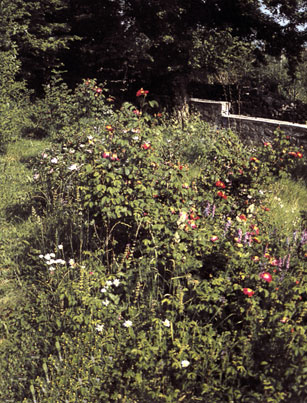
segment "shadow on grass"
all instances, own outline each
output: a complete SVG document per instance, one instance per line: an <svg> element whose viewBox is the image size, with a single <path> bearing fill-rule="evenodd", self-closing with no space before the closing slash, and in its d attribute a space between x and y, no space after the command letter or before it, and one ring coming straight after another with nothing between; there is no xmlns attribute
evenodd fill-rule
<svg viewBox="0 0 307 403"><path fill-rule="evenodd" d="M23 203L17 203L10 206L5 209L5 214L6 220L10 223L15 224L19 223L28 219L32 212L32 210L33 202L27 201Z"/></svg>

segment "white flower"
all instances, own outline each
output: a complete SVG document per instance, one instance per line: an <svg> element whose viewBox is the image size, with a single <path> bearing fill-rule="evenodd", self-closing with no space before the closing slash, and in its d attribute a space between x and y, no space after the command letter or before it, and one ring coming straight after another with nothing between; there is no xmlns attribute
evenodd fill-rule
<svg viewBox="0 0 307 403"><path fill-rule="evenodd" d="M132 321L130 320L126 320L123 324L123 326L128 328L132 326Z"/></svg>
<svg viewBox="0 0 307 403"><path fill-rule="evenodd" d="M58 163L58 159L55 157L53 157L50 161L51 163L56 164Z"/></svg>
<svg viewBox="0 0 307 403"><path fill-rule="evenodd" d="M50 260L51 258L50 254L46 254L44 257L45 260Z"/></svg>
<svg viewBox="0 0 307 403"><path fill-rule="evenodd" d="M44 258L44 255L40 254L39 257L39 258L43 259L41 258Z"/></svg>
<svg viewBox="0 0 307 403"><path fill-rule="evenodd" d="M168 319L164 319L166 320L162 322L163 325L167 327L170 327L170 321Z"/></svg>
<svg viewBox="0 0 307 403"><path fill-rule="evenodd" d="M108 306L110 302L107 298L106 300L102 301L102 304L106 306Z"/></svg>
<svg viewBox="0 0 307 403"><path fill-rule="evenodd" d="M100 332L104 329L104 325L103 324L99 324L96 326L96 330L99 332Z"/></svg>
<svg viewBox="0 0 307 403"><path fill-rule="evenodd" d="M43 157L44 159L48 157L49 156L45 153L43 153L42 155L42 159Z"/></svg>
<svg viewBox="0 0 307 403"><path fill-rule="evenodd" d="M55 258L55 254L54 253L50 253L50 256L51 258Z"/></svg>
<svg viewBox="0 0 307 403"><path fill-rule="evenodd" d="M181 363L181 367L184 368L188 367L190 364L191 363L187 360L182 360Z"/></svg>
<svg viewBox="0 0 307 403"><path fill-rule="evenodd" d="M73 164L67 168L69 169L67 170L74 171L72 170L77 170L77 164Z"/></svg>
<svg viewBox="0 0 307 403"><path fill-rule="evenodd" d="M109 286L111 286L113 284L112 281L108 280L107 282L106 280L106 285Z"/></svg>
<svg viewBox="0 0 307 403"><path fill-rule="evenodd" d="M74 259L70 259L69 261L69 265L72 267L76 266L75 265L75 263Z"/></svg>
<svg viewBox="0 0 307 403"><path fill-rule="evenodd" d="M49 266L49 271L51 272L55 271L55 267L51 266L50 268Z"/></svg>
<svg viewBox="0 0 307 403"><path fill-rule="evenodd" d="M53 259L49 259L51 260L47 260L46 263L47 265L51 265L57 262Z"/></svg>
<svg viewBox="0 0 307 403"><path fill-rule="evenodd" d="M107 292L107 288L105 287L101 289L100 292L102 293L106 293Z"/></svg>
<svg viewBox="0 0 307 403"><path fill-rule="evenodd" d="M63 245L61 243L59 246L58 244L58 249L61 250L63 250Z"/></svg>
<svg viewBox="0 0 307 403"><path fill-rule="evenodd" d="M114 279L113 284L114 286L118 287L120 283L120 280L118 279Z"/></svg>
<svg viewBox="0 0 307 403"><path fill-rule="evenodd" d="M94 136L90 135L86 137L89 139L87 140L92 140L94 138L92 137Z"/></svg>
<svg viewBox="0 0 307 403"><path fill-rule="evenodd" d="M58 259L54 262L57 264L65 265L66 264L65 260L61 259Z"/></svg>

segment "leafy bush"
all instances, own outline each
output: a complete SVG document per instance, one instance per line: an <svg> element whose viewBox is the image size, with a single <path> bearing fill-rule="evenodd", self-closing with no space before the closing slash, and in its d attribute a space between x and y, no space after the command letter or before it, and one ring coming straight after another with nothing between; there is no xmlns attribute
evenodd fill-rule
<svg viewBox="0 0 307 403"><path fill-rule="evenodd" d="M29 245L28 261L20 273L30 281L35 314L25 313L32 328L37 330L35 346L39 359L26 370L27 381L15 392L15 398L27 402L75 401L86 402L116 401L139 402L211 401L216 402L303 402L306 397L306 336L305 332L306 300L305 284L307 249L306 229L298 227L293 237L285 237L269 224L270 209L265 205L267 188L273 183L272 173L280 174L279 162L264 146L248 151L233 133L222 131L217 133L195 117L182 128L146 112L147 94L143 89L140 110L126 103L118 113L102 114L94 126L89 121L78 129L73 125L60 130L53 148L45 151L37 164L36 177L42 202L37 211L42 228ZM281 168L287 173L292 169L292 159L287 158ZM21 337L22 352L29 348L25 339ZM305 159L301 149L302 157L296 156L295 162Z"/></svg>
<svg viewBox="0 0 307 403"><path fill-rule="evenodd" d="M26 126L30 123L29 114L29 96L27 92L25 83L16 81L16 75L18 72L20 66L17 60L15 52L12 50L10 51L1 51L0 54L0 152L4 152L9 141L14 141L21 136L24 128Z"/></svg>

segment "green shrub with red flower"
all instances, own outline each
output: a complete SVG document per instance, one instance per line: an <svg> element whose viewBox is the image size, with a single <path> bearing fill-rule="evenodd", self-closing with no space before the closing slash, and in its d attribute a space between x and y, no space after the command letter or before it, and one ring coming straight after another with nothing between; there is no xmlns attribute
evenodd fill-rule
<svg viewBox="0 0 307 403"><path fill-rule="evenodd" d="M100 116L93 125L91 121L63 128L52 148L44 152L36 167L37 197L42 202L37 207L42 229L31 241L31 263L24 266L20 274L30 282L36 313L31 326L48 329L45 333L37 332L36 341L40 365L28 369L28 395L10 387L12 398L23 402L76 401L194 402L304 402L306 395L306 275L307 231L302 225L290 239L274 229L269 221L270 210L265 204L266 191L278 172L276 157L270 159L264 145L249 151L233 132L215 130L194 116L183 127L173 120L160 120L147 114L144 102L141 114L136 114L134 105L125 104L120 111ZM61 245L61 262L48 252L56 249ZM141 88L136 95L146 101L150 94Z"/></svg>

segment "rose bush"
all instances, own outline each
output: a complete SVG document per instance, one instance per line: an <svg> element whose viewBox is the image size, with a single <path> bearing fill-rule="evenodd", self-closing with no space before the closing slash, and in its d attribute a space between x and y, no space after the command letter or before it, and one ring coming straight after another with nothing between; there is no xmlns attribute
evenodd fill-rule
<svg viewBox="0 0 307 403"><path fill-rule="evenodd" d="M142 97L142 113L136 114L134 105L125 104L120 111L101 116L93 123L62 128L52 148L45 151L36 166L37 199L42 200L38 210L43 228L30 245L31 263L24 267L23 276L30 280L35 303L35 314L31 319L34 327L46 329L35 337L39 364L27 372L27 388L11 389L11 396L24 402L77 401L84 402L119 401L154 402L201 401L224 402L304 402L306 395L306 337L304 321L306 316L306 294L305 287L307 242L306 229L300 226L292 238L286 238L268 224L270 210L264 203L267 186L273 181L272 175L280 172L278 158L271 158L264 145L249 151L232 132L213 130L196 117L188 120L183 128L171 120L165 121L149 115L146 102L150 94L142 89L135 95ZM294 159L302 164L305 158L302 151L302 158Z"/></svg>

